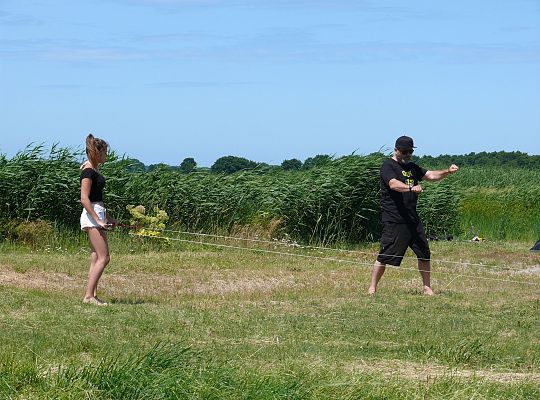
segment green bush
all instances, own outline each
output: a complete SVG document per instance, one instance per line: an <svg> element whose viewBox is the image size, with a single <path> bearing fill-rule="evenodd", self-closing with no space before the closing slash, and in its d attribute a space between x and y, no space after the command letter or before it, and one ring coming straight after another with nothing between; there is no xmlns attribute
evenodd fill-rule
<svg viewBox="0 0 540 400"><path fill-rule="evenodd" d="M17 240L25 244L33 246L43 244L49 241L54 234L54 228L51 222L39 219L34 221L25 221L18 224L14 230L16 240Z"/></svg>
<svg viewBox="0 0 540 400"><path fill-rule="evenodd" d="M15 240L16 236L15 231L15 229L20 222L21 221L11 220L8 220L0 222L0 240Z"/></svg>

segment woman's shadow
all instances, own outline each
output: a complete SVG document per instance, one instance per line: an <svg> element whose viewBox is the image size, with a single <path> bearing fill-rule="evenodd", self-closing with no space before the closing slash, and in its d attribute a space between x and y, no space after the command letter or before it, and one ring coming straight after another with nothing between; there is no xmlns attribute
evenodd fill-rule
<svg viewBox="0 0 540 400"><path fill-rule="evenodd" d="M149 301L141 298L112 298L110 301L111 304L130 305L137 305L149 303Z"/></svg>

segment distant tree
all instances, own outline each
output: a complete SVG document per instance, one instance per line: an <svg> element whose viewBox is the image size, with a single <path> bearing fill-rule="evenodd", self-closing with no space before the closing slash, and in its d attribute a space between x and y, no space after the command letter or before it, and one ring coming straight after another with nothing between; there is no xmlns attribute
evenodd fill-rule
<svg viewBox="0 0 540 400"><path fill-rule="evenodd" d="M194 159L195 158L185 158L180 165L179 170L185 173L189 173L194 171L197 165L197 164Z"/></svg>
<svg viewBox="0 0 540 400"><path fill-rule="evenodd" d="M269 164L264 162L259 162L261 163L255 163L255 167L258 169L265 170L269 170L275 167Z"/></svg>
<svg viewBox="0 0 540 400"><path fill-rule="evenodd" d="M233 156L224 156L215 161L215 163L211 167L211 171L215 173L233 173L242 170L255 168L258 164L253 161L249 160L245 158Z"/></svg>
<svg viewBox="0 0 540 400"><path fill-rule="evenodd" d="M127 172L137 173L140 172L145 172L146 168L145 164L141 162L137 159L131 158L129 158L125 160L127 164L126 168L125 168Z"/></svg>
<svg viewBox="0 0 540 400"><path fill-rule="evenodd" d="M302 166L302 161L294 158L292 159L288 159L284 160L281 164L282 169L285 170L299 170Z"/></svg>
<svg viewBox="0 0 540 400"><path fill-rule="evenodd" d="M157 164L152 164L147 167L147 172L152 172L152 171L160 169L169 170L173 169L172 167L164 163L159 163Z"/></svg>
<svg viewBox="0 0 540 400"><path fill-rule="evenodd" d="M314 157L310 157L305 160L302 169L312 169L310 168L321 166L325 164L330 162L332 159L332 157L328 155L321 155L319 154Z"/></svg>

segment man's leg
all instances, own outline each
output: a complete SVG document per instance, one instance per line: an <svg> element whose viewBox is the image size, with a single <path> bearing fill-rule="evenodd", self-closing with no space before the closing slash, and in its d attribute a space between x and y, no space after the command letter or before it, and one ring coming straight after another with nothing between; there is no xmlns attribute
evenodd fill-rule
<svg viewBox="0 0 540 400"><path fill-rule="evenodd" d="M434 293L431 287L430 280L430 262L431 261L427 260L418 259L418 267L423 283L423 293L426 295L430 295L430 296L434 295Z"/></svg>
<svg viewBox="0 0 540 400"><path fill-rule="evenodd" d="M429 244L427 240L423 225L420 221L414 229L413 238L413 242L411 247L418 258L418 267L423 283L423 294L432 296L434 293L431 287L430 278L430 272L431 268L430 259L430 253Z"/></svg>
<svg viewBox="0 0 540 400"><path fill-rule="evenodd" d="M368 290L368 294L372 295L376 292L378 283L383 275L384 274L386 265L377 261L375 261L375 263L373 267L371 278L371 282L370 286Z"/></svg>
<svg viewBox="0 0 540 400"><path fill-rule="evenodd" d="M384 223L382 233L379 253L373 267L371 278L371 282L368 290L368 294L374 294L377 290L377 286L385 271L386 265L389 264L395 266L399 266L405 253L410 241L410 232L405 224Z"/></svg>

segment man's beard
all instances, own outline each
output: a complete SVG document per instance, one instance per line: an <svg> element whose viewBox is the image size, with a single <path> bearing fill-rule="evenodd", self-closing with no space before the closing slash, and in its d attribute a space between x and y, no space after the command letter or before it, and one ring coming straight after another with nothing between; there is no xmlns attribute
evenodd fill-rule
<svg viewBox="0 0 540 400"><path fill-rule="evenodd" d="M401 164L406 166L407 165L410 163L411 159L405 160L402 158L398 158L398 162Z"/></svg>

